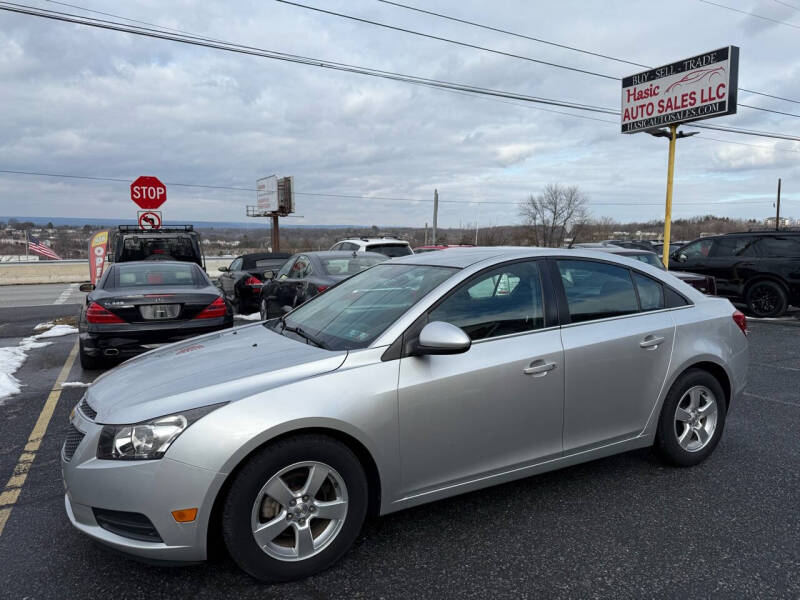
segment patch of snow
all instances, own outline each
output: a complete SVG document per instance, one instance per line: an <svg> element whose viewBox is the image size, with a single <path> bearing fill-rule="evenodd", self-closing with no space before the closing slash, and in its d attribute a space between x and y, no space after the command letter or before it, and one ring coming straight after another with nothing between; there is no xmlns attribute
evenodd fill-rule
<svg viewBox="0 0 800 600"><path fill-rule="evenodd" d="M60 387L65 388L72 387L74 388L87 387L91 384L89 382L85 382L76 381L72 382L63 382Z"/></svg>
<svg viewBox="0 0 800 600"><path fill-rule="evenodd" d="M246 315L239 314L235 315L236 320L237 319L253 321L260 321L262 320L261 316L259 312L255 313L254 313Z"/></svg>
<svg viewBox="0 0 800 600"><path fill-rule="evenodd" d="M49 321L47 322L38 324L34 327L34 331L39 331L46 330L51 328L55 325L53 321Z"/></svg>
<svg viewBox="0 0 800 600"><path fill-rule="evenodd" d="M78 333L78 329L76 327L69 325L60 324L54 326L50 329L34 336L37 339L47 338L54 337L58 337L71 334Z"/></svg>

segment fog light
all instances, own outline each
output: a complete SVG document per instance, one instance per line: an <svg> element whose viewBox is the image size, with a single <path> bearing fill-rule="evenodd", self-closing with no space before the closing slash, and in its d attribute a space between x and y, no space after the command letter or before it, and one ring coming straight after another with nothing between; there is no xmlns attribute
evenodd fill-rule
<svg viewBox="0 0 800 600"><path fill-rule="evenodd" d="M175 521L181 523L191 522L195 520L198 510L197 508L186 508L188 509L183 509L172 511L172 515Z"/></svg>

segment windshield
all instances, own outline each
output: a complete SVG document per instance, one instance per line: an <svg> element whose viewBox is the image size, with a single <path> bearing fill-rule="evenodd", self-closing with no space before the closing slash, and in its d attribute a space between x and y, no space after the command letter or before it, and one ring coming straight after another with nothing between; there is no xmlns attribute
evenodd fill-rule
<svg viewBox="0 0 800 600"><path fill-rule="evenodd" d="M648 253L629 255L630 257L645 263L663 270L665 268L663 263L661 259L658 255L648 252Z"/></svg>
<svg viewBox="0 0 800 600"><path fill-rule="evenodd" d="M179 264L168 264L156 262L151 263L117 264L113 283L114 287L123 288L148 287L155 286L189 286L208 285L208 282L202 281L203 277L193 263Z"/></svg>
<svg viewBox="0 0 800 600"><path fill-rule="evenodd" d="M368 268L385 261L387 257L383 255L377 256L372 256L362 255L328 258L321 259L322 264L325 271L328 275L335 276L348 276L356 274Z"/></svg>
<svg viewBox="0 0 800 600"><path fill-rule="evenodd" d="M335 350L349 350L367 347L372 342L413 305L456 272L456 268L416 265L382 264L362 272L310 300L289 314L285 320L286 329L300 329L305 334L312 337L327 348ZM280 333L284 327L278 320L268 323L274 330Z"/></svg>

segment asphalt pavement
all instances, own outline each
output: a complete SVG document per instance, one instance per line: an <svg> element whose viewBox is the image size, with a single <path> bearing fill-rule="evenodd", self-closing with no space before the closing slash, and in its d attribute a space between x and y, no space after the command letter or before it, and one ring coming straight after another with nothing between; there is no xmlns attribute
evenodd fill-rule
<svg viewBox="0 0 800 600"><path fill-rule="evenodd" d="M85 297L86 293L78 291L78 283L56 283L54 284L17 285L0 285L0 308L9 307L55 306L81 303Z"/></svg>
<svg viewBox="0 0 800 600"><path fill-rule="evenodd" d="M108 550L73 530L64 512L59 456L69 412L84 390L64 387L30 470L0 536L0 598L18 599L111 598L308 598L709 598L800 598L800 458L800 327L778 322L751 324L751 363L747 393L730 411L724 435L714 454L702 465L685 470L663 466L649 450L635 451L392 514L368 523L353 549L334 568L307 580L278 586L262 584L241 573L224 554L201 566L165 568L142 564ZM51 389L77 340L72 335L53 339L50 346L34 350L17 374L25 385L22 393L0 404L0 486L12 476ZM78 308L73 305L34 309L0 309L0 346L13 345L38 323ZM64 380L90 382L99 372L84 372L76 362Z"/></svg>

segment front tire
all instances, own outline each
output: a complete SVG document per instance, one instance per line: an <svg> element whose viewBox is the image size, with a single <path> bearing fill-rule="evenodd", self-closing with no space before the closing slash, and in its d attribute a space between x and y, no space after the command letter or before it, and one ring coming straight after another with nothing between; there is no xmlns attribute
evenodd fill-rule
<svg viewBox="0 0 800 600"><path fill-rule="evenodd" d="M365 473L356 455L341 442L322 435L300 435L269 444L250 457L235 477L225 500L222 517L223 538L233 559L245 572L262 581L277 582L304 578L327 568L337 561L352 545L361 529L367 511L368 487Z"/></svg>
<svg viewBox="0 0 800 600"><path fill-rule="evenodd" d="M784 314L788 307L788 301L787 294L783 286L776 282L768 280L754 282L748 290L746 295L746 299L749 311L756 317L778 317Z"/></svg>
<svg viewBox="0 0 800 600"><path fill-rule="evenodd" d="M677 466L694 466L706 459L714 450L723 432L726 415L726 401L724 391L718 380L707 371L699 369L691 369L678 378L668 393L661 411L656 438L656 449L665 462Z"/></svg>

